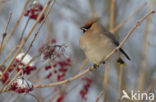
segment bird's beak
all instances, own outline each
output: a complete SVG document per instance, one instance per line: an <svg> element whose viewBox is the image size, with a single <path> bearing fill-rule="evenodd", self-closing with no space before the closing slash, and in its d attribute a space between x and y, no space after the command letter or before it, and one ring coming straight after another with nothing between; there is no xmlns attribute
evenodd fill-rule
<svg viewBox="0 0 156 102"><path fill-rule="evenodd" d="M79 29L83 30L86 28L82 27Z"/></svg>

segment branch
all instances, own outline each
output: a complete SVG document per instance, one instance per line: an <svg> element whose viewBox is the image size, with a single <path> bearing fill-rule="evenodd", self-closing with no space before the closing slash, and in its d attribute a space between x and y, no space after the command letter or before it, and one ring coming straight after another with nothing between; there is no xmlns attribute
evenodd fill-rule
<svg viewBox="0 0 156 102"><path fill-rule="evenodd" d="M116 32L118 30L126 23L128 22L126 21L129 21L134 15L138 14L138 12L144 8L147 4L147 2L146 2L142 4L139 8L126 18L117 25L112 31L112 33Z"/></svg>
<svg viewBox="0 0 156 102"><path fill-rule="evenodd" d="M5 28L4 33L3 33L0 45L0 55L1 53L1 52L3 45L4 40L7 35L8 25L9 25L12 14L12 11L11 13L10 11L9 16L6 27Z"/></svg>
<svg viewBox="0 0 156 102"><path fill-rule="evenodd" d="M151 20L152 20L152 16L149 16L147 19L146 25L145 28L144 40L143 45L142 58L141 62L141 66L139 74L138 83L138 88L137 86L138 90L143 91L145 80L146 69L147 65L147 60L146 62L147 58L148 44L148 40L150 28ZM151 5L149 9L151 10L153 7L154 6L152 0L150 2Z"/></svg>
<svg viewBox="0 0 156 102"><path fill-rule="evenodd" d="M104 94L102 90L99 95L97 97L95 102L99 102L101 96Z"/></svg>

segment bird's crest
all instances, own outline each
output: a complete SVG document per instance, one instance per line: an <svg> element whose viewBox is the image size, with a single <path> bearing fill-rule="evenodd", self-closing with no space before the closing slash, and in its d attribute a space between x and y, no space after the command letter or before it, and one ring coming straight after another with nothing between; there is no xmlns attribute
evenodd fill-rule
<svg viewBox="0 0 156 102"><path fill-rule="evenodd" d="M92 18L89 20L87 22L84 26L79 29L83 30L83 32L84 32L89 29L92 25L93 24L97 22L100 18L96 17L98 18Z"/></svg>

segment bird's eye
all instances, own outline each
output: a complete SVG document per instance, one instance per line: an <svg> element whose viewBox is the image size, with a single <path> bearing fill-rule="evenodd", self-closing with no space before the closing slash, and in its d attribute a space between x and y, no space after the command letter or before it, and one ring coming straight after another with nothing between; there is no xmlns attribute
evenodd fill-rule
<svg viewBox="0 0 156 102"><path fill-rule="evenodd" d="M88 25L86 25L80 28L82 30L84 31L82 32L85 32L91 28L92 24Z"/></svg>
<svg viewBox="0 0 156 102"><path fill-rule="evenodd" d="M83 33L87 31L87 29L83 27L79 28L83 31Z"/></svg>

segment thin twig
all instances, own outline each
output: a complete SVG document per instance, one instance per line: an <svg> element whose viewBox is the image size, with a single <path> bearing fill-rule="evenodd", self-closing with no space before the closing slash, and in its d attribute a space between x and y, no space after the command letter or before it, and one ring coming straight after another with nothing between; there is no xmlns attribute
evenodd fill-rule
<svg viewBox="0 0 156 102"><path fill-rule="evenodd" d="M111 0L110 13L110 25L109 29L110 27L110 32L112 32L114 28L114 25L115 21L114 23L115 19L114 16L115 18L115 0Z"/></svg>
<svg viewBox="0 0 156 102"><path fill-rule="evenodd" d="M22 94L16 98L15 102L21 102L21 101L25 94Z"/></svg>
<svg viewBox="0 0 156 102"><path fill-rule="evenodd" d="M121 100L121 96L122 86L123 74L123 67L124 66L120 65L120 69L119 78L119 83L118 96L118 102L122 101Z"/></svg>
<svg viewBox="0 0 156 102"><path fill-rule="evenodd" d="M81 71L88 62L88 61L87 57L82 63L80 67L78 68L78 72L77 73L81 72Z"/></svg>
<svg viewBox="0 0 156 102"><path fill-rule="evenodd" d="M109 71L110 67L109 64L106 64L105 72L104 77L103 89L104 97L103 98L103 102L106 102L107 98L107 89L109 76Z"/></svg>
<svg viewBox="0 0 156 102"><path fill-rule="evenodd" d="M128 21L130 20L128 19L130 19L134 16L142 9L143 9L143 6L144 8L147 4L147 2L144 3L135 11L125 19L118 24L113 30L112 33L116 32L118 30Z"/></svg>
<svg viewBox="0 0 156 102"><path fill-rule="evenodd" d="M11 13L10 11L9 16L6 27L5 28L4 32L2 36L0 47L0 55L1 53L1 48L2 50L4 40L7 35L7 32L8 26L10 22L12 14L12 11Z"/></svg>
<svg viewBox="0 0 156 102"><path fill-rule="evenodd" d="M7 97L7 98L6 102L11 102L12 98L14 97L14 93L11 93L11 95Z"/></svg>
<svg viewBox="0 0 156 102"><path fill-rule="evenodd" d="M104 74L104 78L103 89L104 97L103 98L103 102L106 102L107 98L107 88L108 84L109 80L108 82L109 78L109 74L110 66L109 64L106 64L106 68L104 69L106 69ZM115 0L111 0L110 11L110 27L109 25L110 32L112 32L114 28L115 20L115 11L116 13L115 8L115 3L116 1Z"/></svg>
<svg viewBox="0 0 156 102"><path fill-rule="evenodd" d="M147 87L146 93L150 93L151 91L154 87L156 83L156 77L151 83L148 88Z"/></svg>
<svg viewBox="0 0 156 102"><path fill-rule="evenodd" d="M139 91L143 91L144 87L145 77L146 71L147 61L146 63L147 58L148 44L148 39L149 35L150 25L152 18L152 16L149 16L147 19L146 26L145 27L144 42L142 56L141 65L138 81L138 89ZM153 8L152 1L152 0L151 1L150 5L151 3L150 10Z"/></svg>
<svg viewBox="0 0 156 102"><path fill-rule="evenodd" d="M145 93L149 94L155 86L156 83L156 78L151 82L148 88L147 88L147 90L145 91ZM141 102L144 102L144 99ZM144 98L145 98L145 97Z"/></svg>
<svg viewBox="0 0 156 102"><path fill-rule="evenodd" d="M25 94L25 95L29 95L35 98L37 102L40 102L40 100L38 99L39 98L34 95L30 93L29 94Z"/></svg>
<svg viewBox="0 0 156 102"><path fill-rule="evenodd" d="M24 35L24 33L27 27L30 20L30 17L28 17L28 18L25 25L21 34L21 36L19 40L19 44L22 40Z"/></svg>
<svg viewBox="0 0 156 102"><path fill-rule="evenodd" d="M95 102L99 102L101 96L104 94L102 90L99 95L97 97Z"/></svg>
<svg viewBox="0 0 156 102"><path fill-rule="evenodd" d="M98 16L97 15L96 10L94 6L94 0L89 0L90 7L93 18L94 17Z"/></svg>
<svg viewBox="0 0 156 102"><path fill-rule="evenodd" d="M3 66L8 60L17 49L19 46L20 45L16 45L9 53L8 55L3 61L0 65L1 66Z"/></svg>
<svg viewBox="0 0 156 102"><path fill-rule="evenodd" d="M6 27L4 31L4 33L7 33L8 27L12 16L12 12L10 10L9 16Z"/></svg>
<svg viewBox="0 0 156 102"><path fill-rule="evenodd" d="M6 46L11 37L13 36L15 31L19 24L23 16L28 4L30 0L26 0L26 2L22 11L15 25L14 26L14 27L9 35L6 39L3 46L2 45L2 49L5 49Z"/></svg>
<svg viewBox="0 0 156 102"><path fill-rule="evenodd" d="M16 102L21 102L22 98L27 95L29 95L33 97L34 97L34 100L35 98L37 102L40 102L40 100L38 99L39 98L34 95L30 93L27 94L23 93L25 94L21 94L23 95L19 97L17 101L16 99Z"/></svg>

